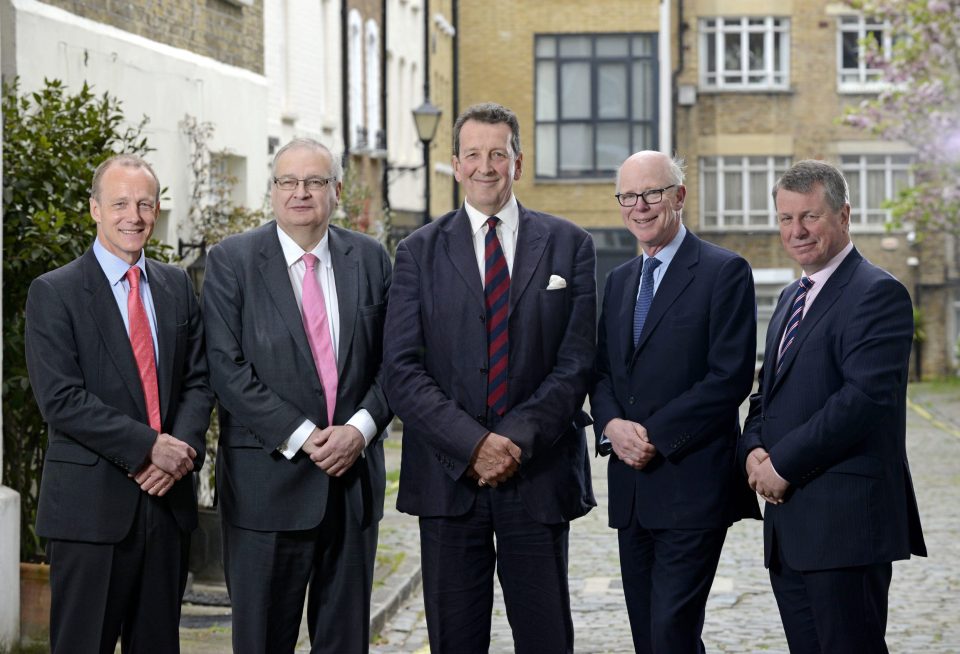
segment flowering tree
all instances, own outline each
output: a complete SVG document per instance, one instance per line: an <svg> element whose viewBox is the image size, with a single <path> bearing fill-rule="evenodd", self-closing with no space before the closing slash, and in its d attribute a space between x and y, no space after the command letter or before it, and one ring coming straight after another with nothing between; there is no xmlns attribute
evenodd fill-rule
<svg viewBox="0 0 960 654"><path fill-rule="evenodd" d="M919 239L927 233L944 231L960 235L960 0L847 0L850 6L863 12L866 16L887 21L896 37L891 58L884 59L878 43L870 38L866 44L869 67L882 69L886 87L876 98L867 100L848 111L844 119L846 123L861 128L888 140L902 140L916 148L915 185L904 191L890 204L897 224L912 223Z"/></svg>

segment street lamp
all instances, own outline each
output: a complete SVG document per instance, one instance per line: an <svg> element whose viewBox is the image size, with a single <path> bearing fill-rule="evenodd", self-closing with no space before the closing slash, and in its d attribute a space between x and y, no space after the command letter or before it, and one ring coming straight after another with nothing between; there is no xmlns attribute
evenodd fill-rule
<svg viewBox="0 0 960 654"><path fill-rule="evenodd" d="M425 206L423 220L423 225L431 223L430 204L430 190L431 178L429 162L430 158L429 151L429 145L436 133L442 112L426 98L423 104L412 111L418 136L423 146L423 152L425 183Z"/></svg>
<svg viewBox="0 0 960 654"><path fill-rule="evenodd" d="M195 292L199 296L202 288L205 270L206 258L206 240L204 239L196 243L186 242L178 238L178 257L182 260L187 252L194 250L199 250L199 254L186 268L189 276L193 284Z"/></svg>

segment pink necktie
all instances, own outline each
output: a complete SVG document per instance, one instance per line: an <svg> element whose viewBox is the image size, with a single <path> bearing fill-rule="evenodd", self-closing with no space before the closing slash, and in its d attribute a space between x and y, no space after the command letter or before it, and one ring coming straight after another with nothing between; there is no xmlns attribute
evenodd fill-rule
<svg viewBox="0 0 960 654"><path fill-rule="evenodd" d="M315 269L318 259L314 254L306 253L302 258L306 266L306 272L304 276L302 293L303 319L307 337L325 395L327 404L328 424L332 426L338 386L338 377L336 360L329 328L324 295L316 274Z"/></svg>
<svg viewBox="0 0 960 654"><path fill-rule="evenodd" d="M137 364L149 420L150 427L161 433L160 408L156 364L152 337L146 312L140 294L140 268L134 265L127 272L126 277L129 284L127 303L130 341Z"/></svg>

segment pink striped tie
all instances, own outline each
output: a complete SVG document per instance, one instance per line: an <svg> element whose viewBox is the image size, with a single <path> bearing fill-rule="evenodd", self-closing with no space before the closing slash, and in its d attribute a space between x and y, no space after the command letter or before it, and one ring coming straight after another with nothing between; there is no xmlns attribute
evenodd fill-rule
<svg viewBox="0 0 960 654"><path fill-rule="evenodd" d="M785 354L792 344L797 335L800 323L802 319L806 296L808 291L813 285L813 281L804 276L800 280L796 292L787 325L785 329L781 347L778 358L778 362L776 373L780 372Z"/></svg>
<svg viewBox="0 0 960 654"><path fill-rule="evenodd" d="M306 272L304 276L302 293L303 321L307 337L323 389L326 397L328 424L333 425L333 421L338 385L338 376L336 360L329 327L324 295L315 270L318 259L314 254L306 253L302 258L306 266Z"/></svg>

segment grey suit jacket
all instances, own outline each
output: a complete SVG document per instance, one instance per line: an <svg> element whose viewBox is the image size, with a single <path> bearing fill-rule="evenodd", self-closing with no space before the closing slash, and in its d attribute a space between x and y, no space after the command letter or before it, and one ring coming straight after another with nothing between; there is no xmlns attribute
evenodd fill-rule
<svg viewBox="0 0 960 654"><path fill-rule="evenodd" d="M273 221L246 233L226 239L209 251L202 299L212 385L219 401L220 435L217 468L217 489L222 515L230 523L243 528L267 531L304 530L320 524L325 511L329 477L301 451L288 461L276 449L307 417L320 427L327 426L325 397L308 343ZM370 413L381 433L393 418L380 386L383 326L392 269L386 252L373 238L330 226L329 241L340 311L340 335L338 355L339 384L334 423L343 424L362 407ZM342 478L354 513L363 525L381 518L385 480L382 445L378 437Z"/></svg>
<svg viewBox="0 0 960 654"><path fill-rule="evenodd" d="M91 249L66 266L40 276L30 286L26 310L26 354L31 383L40 409L50 429L40 493L36 532L46 538L104 543L118 542L129 532L142 492L128 474L144 465L158 434L149 426L138 370L123 320L109 284ZM147 259L146 268L157 319L159 397L163 430L190 444L197 452L196 471L202 466L213 398L208 386L199 308L188 276L183 269ZM196 496L192 474L177 482L164 497L183 531L196 527Z"/></svg>

